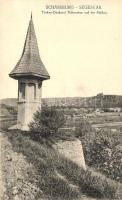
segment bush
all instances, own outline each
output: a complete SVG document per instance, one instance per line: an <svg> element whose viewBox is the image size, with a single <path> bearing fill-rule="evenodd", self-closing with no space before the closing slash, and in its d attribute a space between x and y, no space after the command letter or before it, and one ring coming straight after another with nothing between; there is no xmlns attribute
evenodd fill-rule
<svg viewBox="0 0 122 200"><path fill-rule="evenodd" d="M122 178L122 142L121 144L122 139L122 135L120 131L113 132L109 129L108 128L106 129L100 130L96 132L91 126L91 124L86 120L88 119L82 119L82 120L79 127L77 128L76 129L76 133L77 137L79 137L82 143L85 157L86 164L89 166L94 168L103 173L108 177L112 179L120 182L122 181L121 176Z"/></svg>
<svg viewBox="0 0 122 200"><path fill-rule="evenodd" d="M42 137L48 138L48 137L52 136L56 136L58 133L58 129L64 125L65 121L65 117L63 112L61 111L59 111L53 107L43 107L42 110L40 110L35 113L33 121L30 123L29 127L32 134L35 138L40 139Z"/></svg>
<svg viewBox="0 0 122 200"><path fill-rule="evenodd" d="M109 130L101 130L101 131L93 135L92 131L91 134L90 138L92 138L92 139L88 141L88 134L85 134L87 135L81 138L81 139L84 149L85 158L86 162L89 166L93 167L98 170L102 172L108 177L117 181L121 182L122 172L121 170L122 166L122 154L121 133L117 132L114 133Z"/></svg>
<svg viewBox="0 0 122 200"><path fill-rule="evenodd" d="M95 141L94 141L92 146L91 147L92 150L91 157L92 162L89 164L91 165L98 168L99 169L103 172L109 177L115 180L120 181L121 181L122 174L121 170L122 164L121 160L122 156L122 147L119 140L117 135L114 133L113 135L111 132L111 136L106 132L102 132L100 133L102 134L97 136ZM115 136L117 137L115 140ZM97 155L96 153L97 151Z"/></svg>

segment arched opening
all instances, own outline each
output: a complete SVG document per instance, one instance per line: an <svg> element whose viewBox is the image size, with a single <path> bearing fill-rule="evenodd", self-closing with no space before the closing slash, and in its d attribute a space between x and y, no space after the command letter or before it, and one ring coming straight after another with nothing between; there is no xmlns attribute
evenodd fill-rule
<svg viewBox="0 0 122 200"><path fill-rule="evenodd" d="M42 83L41 81L38 85L39 93L39 98L41 101L42 89Z"/></svg>
<svg viewBox="0 0 122 200"><path fill-rule="evenodd" d="M25 83L20 83L19 86L19 99L25 99Z"/></svg>
<svg viewBox="0 0 122 200"><path fill-rule="evenodd" d="M35 100L36 98L36 85L33 83L28 83L28 98L32 100Z"/></svg>

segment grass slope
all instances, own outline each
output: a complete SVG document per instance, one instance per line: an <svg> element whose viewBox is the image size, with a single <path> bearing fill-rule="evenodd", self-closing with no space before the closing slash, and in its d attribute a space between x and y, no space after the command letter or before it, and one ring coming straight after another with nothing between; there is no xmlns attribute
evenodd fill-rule
<svg viewBox="0 0 122 200"><path fill-rule="evenodd" d="M12 144L14 151L21 153L26 157L27 161L33 164L35 168L37 173L34 175L32 171L28 171L31 182L36 184L40 189L43 193L43 199L47 198L51 200L81 200L94 198L97 199L122 199L121 193L122 189L122 185L109 179L102 175L97 173L90 169L88 169L85 171L69 160L66 159L53 150L49 145L47 145L45 140L42 140L42 143L40 144L34 141L25 133L17 132L6 132L9 140Z"/></svg>

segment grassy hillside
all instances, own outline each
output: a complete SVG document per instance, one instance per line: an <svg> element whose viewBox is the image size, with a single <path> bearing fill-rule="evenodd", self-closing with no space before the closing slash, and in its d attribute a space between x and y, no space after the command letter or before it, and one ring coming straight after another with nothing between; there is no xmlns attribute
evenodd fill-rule
<svg viewBox="0 0 122 200"><path fill-rule="evenodd" d="M121 193L122 185L107 178L103 175L94 171L93 169L87 168L86 171L79 167L71 161L63 157L59 154L47 144L43 137L40 143L33 141L26 133L16 132L10 132L6 133L7 136L12 145L15 152L23 154L29 163L33 164L36 172L34 172L28 169L28 177L30 182L36 185L39 189L37 196L43 200L76 200L107 199L122 199Z"/></svg>

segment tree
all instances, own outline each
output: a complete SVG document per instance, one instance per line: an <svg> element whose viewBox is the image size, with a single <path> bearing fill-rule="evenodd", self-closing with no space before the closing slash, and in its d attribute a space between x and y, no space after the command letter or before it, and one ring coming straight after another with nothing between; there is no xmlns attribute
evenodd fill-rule
<svg viewBox="0 0 122 200"><path fill-rule="evenodd" d="M58 129L64 125L65 121L65 117L63 112L56 109L57 108L51 107L43 107L42 110L40 110L35 113L33 121L29 125L31 133L33 133L33 136L38 138L39 139L41 137L47 137L45 138L52 136L56 136L58 133Z"/></svg>

